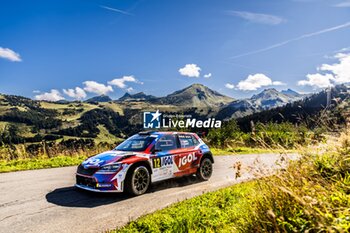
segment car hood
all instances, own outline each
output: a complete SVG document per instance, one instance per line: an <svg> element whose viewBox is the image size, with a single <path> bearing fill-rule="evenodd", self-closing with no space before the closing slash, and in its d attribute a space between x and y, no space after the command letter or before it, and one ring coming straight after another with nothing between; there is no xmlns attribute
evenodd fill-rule
<svg viewBox="0 0 350 233"><path fill-rule="evenodd" d="M107 151L96 155L89 158L82 162L82 165L86 168L97 168L107 164L115 162L123 158L123 157L127 157L135 155L142 155L141 153L121 151L111 150L113 151Z"/></svg>

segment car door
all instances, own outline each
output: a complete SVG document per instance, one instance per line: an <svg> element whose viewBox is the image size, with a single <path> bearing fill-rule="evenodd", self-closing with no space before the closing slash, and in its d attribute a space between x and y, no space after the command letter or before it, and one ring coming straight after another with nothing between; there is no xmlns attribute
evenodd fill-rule
<svg viewBox="0 0 350 233"><path fill-rule="evenodd" d="M192 174L196 172L200 161L201 155L202 155L200 150L198 146L196 145L199 145L199 141L191 134L178 133L178 139L180 147L177 154L174 155L174 160L176 167L174 174L174 176L178 177L180 176Z"/></svg>
<svg viewBox="0 0 350 233"><path fill-rule="evenodd" d="M162 136L156 143L153 150L154 151L150 158L152 167L152 181L154 182L172 178L174 173L174 155L177 155L179 152L179 143L177 138L175 134L166 134Z"/></svg>

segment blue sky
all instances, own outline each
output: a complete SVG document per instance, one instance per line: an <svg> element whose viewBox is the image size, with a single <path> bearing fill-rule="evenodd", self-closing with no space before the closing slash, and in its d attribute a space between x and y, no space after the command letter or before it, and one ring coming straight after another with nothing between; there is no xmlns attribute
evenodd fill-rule
<svg viewBox="0 0 350 233"><path fill-rule="evenodd" d="M134 93L141 91L158 96L162 96L194 83L201 83L224 94L237 98L244 98L271 86L280 89L290 88L303 92L311 92L327 86L350 81L349 73L350 59L349 51L350 43L350 0L247 0L243 1L221 0L144 0L134 1L118 0L102 1L94 0L26 1L1 1L0 16L0 93L23 95L39 99L76 99L89 97L104 93L114 98L120 97L127 91Z"/></svg>

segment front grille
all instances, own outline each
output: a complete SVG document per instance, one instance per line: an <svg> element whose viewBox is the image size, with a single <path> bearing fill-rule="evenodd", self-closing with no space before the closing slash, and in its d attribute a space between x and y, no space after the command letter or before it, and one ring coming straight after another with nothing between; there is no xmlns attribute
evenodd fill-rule
<svg viewBox="0 0 350 233"><path fill-rule="evenodd" d="M97 168L84 168L84 166L80 165L79 164L77 171L78 174L86 175L91 176L99 169Z"/></svg>
<svg viewBox="0 0 350 233"><path fill-rule="evenodd" d="M81 185L82 185L94 188L96 187L96 183L95 179L81 176L77 175L76 176L76 184Z"/></svg>

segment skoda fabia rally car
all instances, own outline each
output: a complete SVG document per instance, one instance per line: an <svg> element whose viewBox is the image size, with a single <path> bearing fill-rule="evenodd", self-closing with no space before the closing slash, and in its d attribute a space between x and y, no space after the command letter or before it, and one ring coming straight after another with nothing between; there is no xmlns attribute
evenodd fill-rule
<svg viewBox="0 0 350 233"><path fill-rule="evenodd" d="M90 191L103 192L121 192L126 191L133 195L140 195L146 192L151 183L173 178L195 174L201 180L206 181L211 177L213 169L214 160L208 146L194 133L173 132L158 132L141 132L127 139L119 145L113 150L102 153L87 159L79 165L76 174L76 187Z"/></svg>

